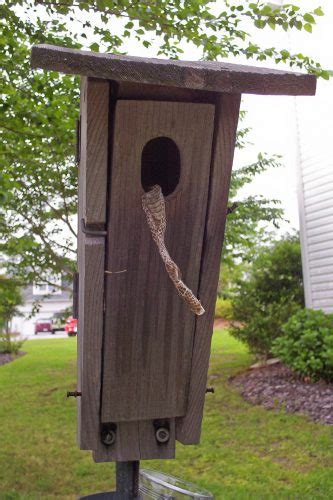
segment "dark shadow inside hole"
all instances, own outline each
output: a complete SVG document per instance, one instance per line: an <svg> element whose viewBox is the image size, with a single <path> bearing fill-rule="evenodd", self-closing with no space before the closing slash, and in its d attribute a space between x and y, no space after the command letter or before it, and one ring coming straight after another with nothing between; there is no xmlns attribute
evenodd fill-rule
<svg viewBox="0 0 333 500"><path fill-rule="evenodd" d="M142 151L141 164L141 178L142 186L145 191L149 191L151 187L157 184L160 185L164 196L166 196L172 193L178 185L180 177L180 152L175 142L171 139L167 137L158 137L147 142Z"/></svg>

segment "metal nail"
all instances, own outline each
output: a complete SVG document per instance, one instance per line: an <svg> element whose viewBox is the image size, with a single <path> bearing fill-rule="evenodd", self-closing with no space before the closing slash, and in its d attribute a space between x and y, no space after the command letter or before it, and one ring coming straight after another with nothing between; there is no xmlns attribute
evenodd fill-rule
<svg viewBox="0 0 333 500"><path fill-rule="evenodd" d="M79 397L83 394L81 392L75 391L67 391L67 398L70 397Z"/></svg>

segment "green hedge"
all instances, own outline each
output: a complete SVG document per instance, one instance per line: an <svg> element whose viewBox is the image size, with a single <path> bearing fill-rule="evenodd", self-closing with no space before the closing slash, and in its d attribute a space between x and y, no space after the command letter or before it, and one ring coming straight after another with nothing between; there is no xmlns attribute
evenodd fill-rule
<svg viewBox="0 0 333 500"><path fill-rule="evenodd" d="M326 314L320 310L303 309L291 317L281 328L282 332L281 336L274 341L272 349L273 353L277 356L288 366L301 375L309 377L314 381L322 379L333 383L333 314Z"/></svg>

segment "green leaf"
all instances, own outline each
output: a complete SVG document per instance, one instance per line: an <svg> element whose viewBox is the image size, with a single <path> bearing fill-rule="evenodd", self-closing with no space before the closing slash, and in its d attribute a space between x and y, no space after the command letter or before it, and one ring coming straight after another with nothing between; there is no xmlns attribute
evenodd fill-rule
<svg viewBox="0 0 333 500"><path fill-rule="evenodd" d="M308 23L306 23L305 25L304 23L304 28L307 32L312 33L312 25Z"/></svg>
<svg viewBox="0 0 333 500"><path fill-rule="evenodd" d="M260 14L266 16L266 15L270 15L272 12L272 8L268 5L266 5L262 8L264 9L261 9Z"/></svg>
<svg viewBox="0 0 333 500"><path fill-rule="evenodd" d="M315 15L320 16L324 16L324 13L321 7L316 8L314 11L313 11Z"/></svg>
<svg viewBox="0 0 333 500"><path fill-rule="evenodd" d="M99 52L99 44L95 42L93 43L89 46L90 50L97 52Z"/></svg>
<svg viewBox="0 0 333 500"><path fill-rule="evenodd" d="M315 24L315 20L313 16L311 14L307 13L305 15L304 13L304 17L303 15L305 21L311 24Z"/></svg>

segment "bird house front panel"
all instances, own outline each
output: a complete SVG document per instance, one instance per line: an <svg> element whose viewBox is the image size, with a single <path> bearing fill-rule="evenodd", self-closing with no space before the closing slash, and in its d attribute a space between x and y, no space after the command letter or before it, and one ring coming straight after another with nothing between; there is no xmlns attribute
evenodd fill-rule
<svg viewBox="0 0 333 500"><path fill-rule="evenodd" d="M165 229L163 241L167 253L181 273L181 279L194 294L198 292L207 206L214 122L215 105L171 102L118 100L116 104L114 118L110 173L108 183L108 198L105 279L105 309L101 422L135 421L184 416L186 411L196 317L181 297L167 271L168 265L163 259L144 210L145 194L158 186L161 192L152 208L153 216L159 218L162 213Z"/></svg>

